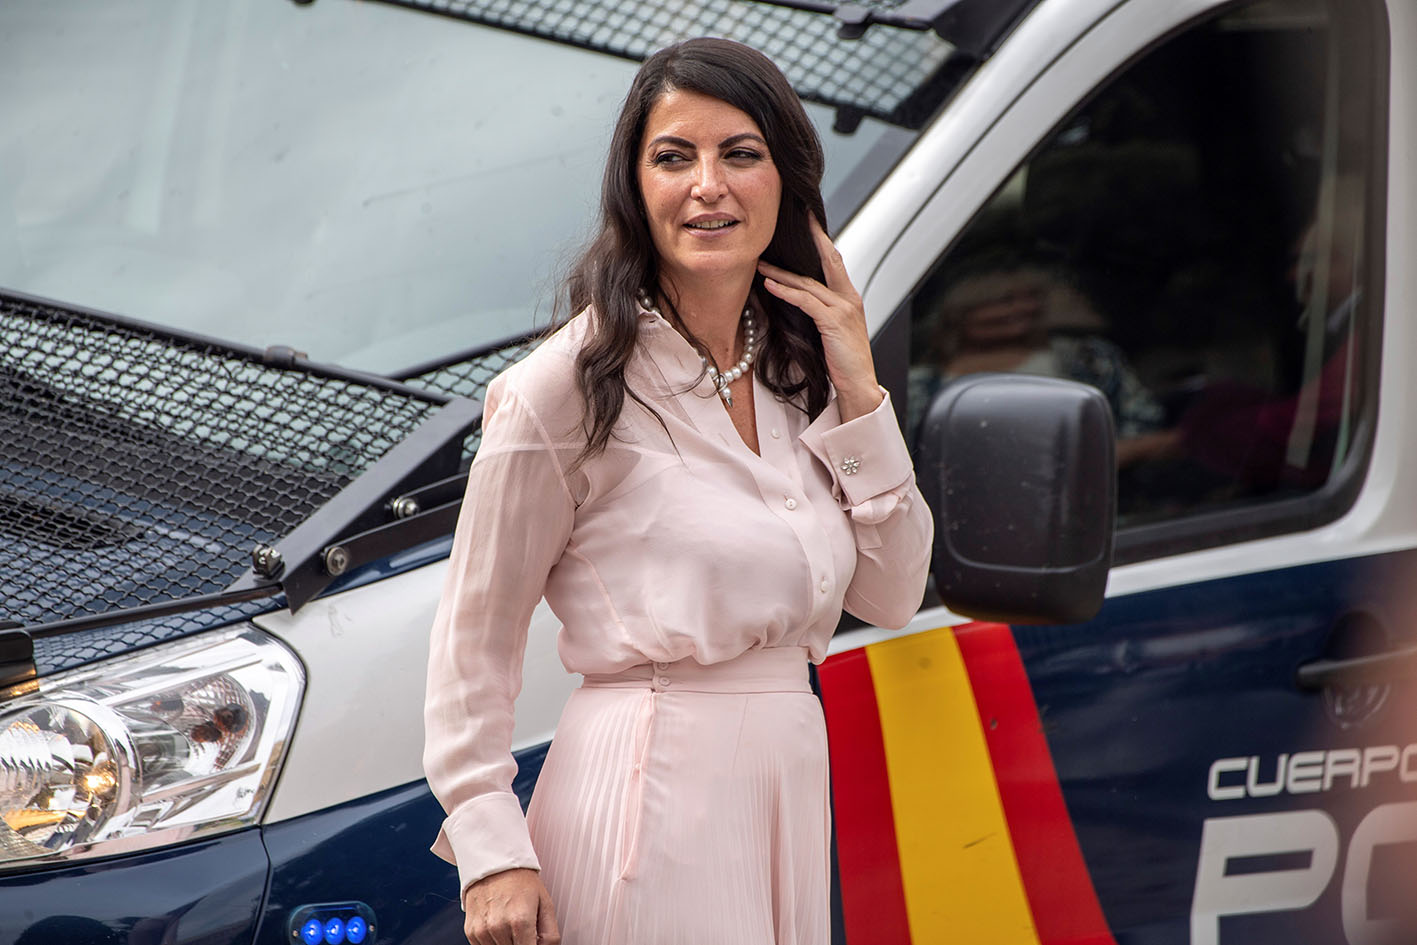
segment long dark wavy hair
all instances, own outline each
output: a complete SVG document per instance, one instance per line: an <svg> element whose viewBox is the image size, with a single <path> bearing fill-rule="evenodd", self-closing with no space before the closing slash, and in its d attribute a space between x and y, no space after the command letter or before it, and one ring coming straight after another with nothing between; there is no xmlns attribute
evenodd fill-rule
<svg viewBox="0 0 1417 945"><path fill-rule="evenodd" d="M750 116L762 131L783 187L774 236L761 258L786 270L823 280L822 265L809 229L809 216L826 222L820 185L824 164L821 142L788 81L767 57L746 45L717 38L698 38L663 48L645 61L633 81L615 126L604 174L598 232L572 268L564 287L570 314L591 307L594 317L576 363L578 383L586 405L584 460L604 450L628 395L656 416L657 412L626 384L625 373L639 336L637 296L645 289L654 297L659 288L659 262L652 240L637 176L640 145L649 113L661 96L673 90L691 91L723 101ZM820 334L809 315L763 290L761 276L755 274L752 292L765 314L754 370L761 381L779 397L815 418L829 402L828 378Z"/></svg>

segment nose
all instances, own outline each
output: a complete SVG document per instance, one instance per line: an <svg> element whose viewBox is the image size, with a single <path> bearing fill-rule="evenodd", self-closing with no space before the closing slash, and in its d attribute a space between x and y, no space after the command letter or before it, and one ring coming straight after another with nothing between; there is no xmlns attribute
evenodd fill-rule
<svg viewBox="0 0 1417 945"><path fill-rule="evenodd" d="M716 156L708 156L701 159L697 170L692 193L693 198L706 202L712 202L724 195L724 180L721 167Z"/></svg>

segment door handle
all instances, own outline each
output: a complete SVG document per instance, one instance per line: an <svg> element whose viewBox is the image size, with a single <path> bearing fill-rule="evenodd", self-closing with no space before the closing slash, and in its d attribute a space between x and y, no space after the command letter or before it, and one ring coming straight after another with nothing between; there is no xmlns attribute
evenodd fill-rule
<svg viewBox="0 0 1417 945"><path fill-rule="evenodd" d="M1347 685L1384 683L1417 676L1417 645L1376 654L1340 659L1320 659L1300 666L1297 671L1297 683L1302 690L1317 690L1336 685Z"/></svg>

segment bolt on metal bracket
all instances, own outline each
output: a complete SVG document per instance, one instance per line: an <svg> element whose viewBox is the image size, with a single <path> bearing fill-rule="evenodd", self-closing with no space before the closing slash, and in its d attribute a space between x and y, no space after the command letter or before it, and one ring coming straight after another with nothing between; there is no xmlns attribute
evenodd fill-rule
<svg viewBox="0 0 1417 945"><path fill-rule="evenodd" d="M347 570L351 562L351 558L347 549L341 545L332 545L323 552L323 563L326 573L332 576L340 576Z"/></svg>
<svg viewBox="0 0 1417 945"><path fill-rule="evenodd" d="M422 510L418 500L410 496L400 496L391 500L389 504L389 510L396 519L406 519L418 514Z"/></svg>
<svg viewBox="0 0 1417 945"><path fill-rule="evenodd" d="M254 548L251 555L252 569L255 573L264 577L274 578L279 576L284 568L284 562L281 553L274 547L263 544L257 544Z"/></svg>

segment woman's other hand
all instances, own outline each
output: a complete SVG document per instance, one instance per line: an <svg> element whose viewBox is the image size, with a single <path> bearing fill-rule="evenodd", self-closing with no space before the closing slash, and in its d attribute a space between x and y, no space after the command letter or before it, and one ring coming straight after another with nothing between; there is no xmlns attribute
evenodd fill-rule
<svg viewBox="0 0 1417 945"><path fill-rule="evenodd" d="M465 934L470 945L558 945L561 939L550 898L536 869L510 869L490 875L470 885L464 892Z"/></svg>
<svg viewBox="0 0 1417 945"><path fill-rule="evenodd" d="M779 298L797 307L813 319L822 337L828 375L836 391L841 418L845 422L873 411L883 400L876 377L861 297L849 279L842 258L816 218L810 217L811 232L821 260L825 283L760 261L757 268L763 275L766 289Z"/></svg>

